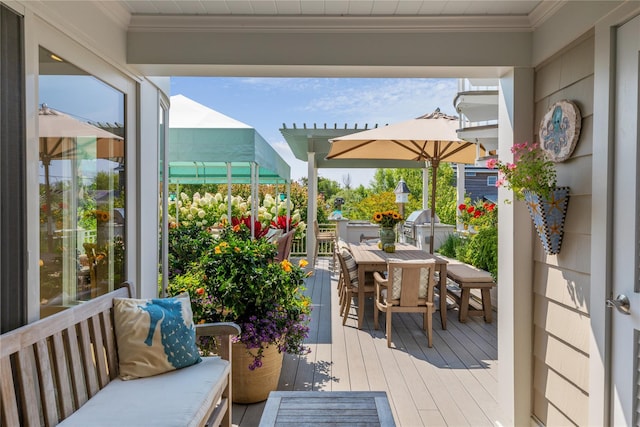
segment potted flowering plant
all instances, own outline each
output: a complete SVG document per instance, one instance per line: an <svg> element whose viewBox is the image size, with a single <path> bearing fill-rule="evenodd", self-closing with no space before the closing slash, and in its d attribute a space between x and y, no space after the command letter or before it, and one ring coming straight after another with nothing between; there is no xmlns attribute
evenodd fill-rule
<svg viewBox="0 0 640 427"><path fill-rule="evenodd" d="M569 197L569 187L557 187L557 182L555 165L537 143L531 144L526 142L521 144L514 144L511 149L514 156L514 163L504 163L494 159L487 160L487 168L498 168L499 176L495 186L504 185L513 191L516 199L525 201L536 230L546 253L551 254L559 253L562 241L565 220Z"/></svg>
<svg viewBox="0 0 640 427"><path fill-rule="evenodd" d="M544 197L549 197L556 186L556 174L555 165L537 143L532 144L526 142L519 144L515 144L510 148L514 156L514 163L508 162L504 163L496 159L490 159L486 161L486 166L491 169L498 168L499 176L495 186L499 187L503 185L514 192L516 199L521 200L525 200L525 191L527 191L538 194Z"/></svg>
<svg viewBox="0 0 640 427"><path fill-rule="evenodd" d="M308 337L311 306L309 297L304 294L304 280L309 275L305 272L306 260L294 264L287 260L272 263L277 247L264 238L251 239L249 230L244 223L225 227L218 238L202 240L209 245L201 253L199 259L191 265L187 272L174 278L169 287L169 294L176 294L186 290L190 294L195 323L234 321L241 327L242 333L236 339L232 356L234 403L252 403L266 399L269 392L276 387L282 362L282 352L298 355L307 354L310 350L303 342ZM261 388L252 383L248 373L255 371L263 381L267 371L274 377Z"/></svg>
<svg viewBox="0 0 640 427"><path fill-rule="evenodd" d="M381 227L392 228L402 220L401 216L398 212L389 210L390 211L379 212L375 212L373 216L373 222L381 225Z"/></svg>
<svg viewBox="0 0 640 427"><path fill-rule="evenodd" d="M478 201L474 204L468 203L463 203L458 206L459 214L461 221L467 230L468 225L472 225L476 228L487 225L488 226L496 226L497 220L497 213L495 203Z"/></svg>
<svg viewBox="0 0 640 427"><path fill-rule="evenodd" d="M396 235L394 227L402 220L402 216L396 211L389 210L387 211L375 212L372 219L374 223L380 224L381 227L380 232L380 242L379 247L386 252L395 252L395 247Z"/></svg>
<svg viewBox="0 0 640 427"><path fill-rule="evenodd" d="M460 219L465 229L467 229L471 221L474 217L475 208L472 204L467 205L466 203L461 203L458 207Z"/></svg>

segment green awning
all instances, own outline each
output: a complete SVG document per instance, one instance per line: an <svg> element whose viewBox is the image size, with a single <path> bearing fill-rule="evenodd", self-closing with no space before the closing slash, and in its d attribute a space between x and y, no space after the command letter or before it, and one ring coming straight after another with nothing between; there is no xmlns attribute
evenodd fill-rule
<svg viewBox="0 0 640 427"><path fill-rule="evenodd" d="M258 183L281 183L290 181L290 167L267 141L252 127L206 107L181 95L171 96L169 140L168 148L169 170L169 183L193 184L206 183L227 183L227 164L231 164L231 182L236 183L251 183L251 164L256 163L258 170Z"/></svg>

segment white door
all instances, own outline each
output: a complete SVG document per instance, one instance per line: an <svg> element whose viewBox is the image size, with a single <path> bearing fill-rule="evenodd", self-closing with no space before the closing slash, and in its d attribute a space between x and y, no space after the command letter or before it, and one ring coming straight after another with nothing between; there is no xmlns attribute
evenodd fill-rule
<svg viewBox="0 0 640 427"><path fill-rule="evenodd" d="M618 29L617 65L616 78L615 145L613 227L613 240L614 254L612 262L612 301L607 302L619 304L622 299L617 296L622 295L627 296L630 310L629 314L625 314L622 307L612 307L612 388L611 393L612 425L640 426L640 273L640 161L640 154L638 134L639 124L639 109L640 15ZM597 167L597 159L594 159L594 167Z"/></svg>

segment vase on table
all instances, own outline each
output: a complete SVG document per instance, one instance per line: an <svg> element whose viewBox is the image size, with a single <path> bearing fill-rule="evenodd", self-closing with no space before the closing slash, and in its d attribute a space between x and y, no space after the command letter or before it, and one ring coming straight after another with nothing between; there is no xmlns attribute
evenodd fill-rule
<svg viewBox="0 0 640 427"><path fill-rule="evenodd" d="M396 240L396 233L393 227L381 227L379 233L380 237L380 241L383 248L386 246L395 246Z"/></svg>
<svg viewBox="0 0 640 427"><path fill-rule="evenodd" d="M250 371L249 366L253 361L258 349L247 350L245 343L232 343L232 399L234 403L245 404L257 403L266 400L271 391L277 390L279 379L283 361L283 354L278 351L278 345L274 344L264 345L262 361L262 366Z"/></svg>
<svg viewBox="0 0 640 427"><path fill-rule="evenodd" d="M539 194L528 191L524 191L525 201L539 238L546 253L551 255L560 253L564 229L564 225L567 209L569 197L569 187L558 187L553 190L547 199Z"/></svg>

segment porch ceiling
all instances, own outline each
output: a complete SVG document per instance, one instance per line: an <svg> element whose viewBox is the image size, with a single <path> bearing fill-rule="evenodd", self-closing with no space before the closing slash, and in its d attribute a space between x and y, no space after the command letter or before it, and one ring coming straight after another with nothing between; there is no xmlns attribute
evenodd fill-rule
<svg viewBox="0 0 640 427"><path fill-rule="evenodd" d="M185 2L169 2L165 0L147 0L143 1L127 0L122 2L132 14L214 15L299 15L372 16L459 16L482 15L504 15L529 17L536 9L548 7L551 1L495 1L427 0L417 1L395 0L346 0L340 1L310 0L215 0L201 0Z"/></svg>
<svg viewBox="0 0 640 427"><path fill-rule="evenodd" d="M532 32L563 5L562 1L475 1L344 0L205 0L184 2L157 0L123 0L119 2L103 2L106 7L118 8L120 20L127 28L127 62L135 65L147 75L197 75L328 76L477 77L497 77L507 67L531 65Z"/></svg>

